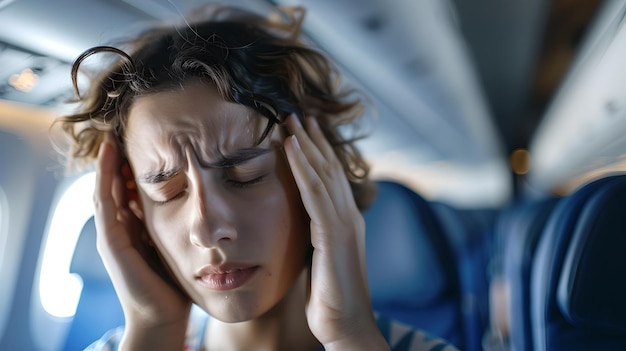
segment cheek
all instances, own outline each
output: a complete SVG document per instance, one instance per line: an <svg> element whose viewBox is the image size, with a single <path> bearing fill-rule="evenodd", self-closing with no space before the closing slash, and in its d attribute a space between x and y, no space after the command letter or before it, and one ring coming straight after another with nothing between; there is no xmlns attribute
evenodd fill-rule
<svg viewBox="0 0 626 351"><path fill-rule="evenodd" d="M286 239L290 244L290 249L294 249L298 251L302 249L306 251L310 245L310 239L309 218L301 199L299 191L286 161L280 162L277 166L278 183L281 190L280 193L281 196L282 210L280 217L281 222L287 229L285 231L290 236Z"/></svg>
<svg viewBox="0 0 626 351"><path fill-rule="evenodd" d="M172 211L165 208L160 208L151 204L151 200L144 192L140 191L139 196L143 206L143 222L151 238L159 249L160 253L167 261L170 265L177 258L173 256L181 255L186 245L184 234L187 228L184 219L185 217L176 211Z"/></svg>
<svg viewBox="0 0 626 351"><path fill-rule="evenodd" d="M248 226L242 233L242 239L250 243L248 247L257 253L251 253L252 257L261 254L267 264L268 271L281 282L279 286L284 287L289 286L308 261L308 253L310 246L308 218L302 204L297 189L278 185L276 190L263 201L255 203L254 208L250 208L250 214L246 220Z"/></svg>
<svg viewBox="0 0 626 351"><path fill-rule="evenodd" d="M182 218L178 212L181 212L168 207L162 207L156 206L153 201L145 192L140 190L139 193L139 197L141 201L143 210L143 221L150 233L154 236L158 236L158 233L167 232L171 231L171 227L180 227L182 223Z"/></svg>

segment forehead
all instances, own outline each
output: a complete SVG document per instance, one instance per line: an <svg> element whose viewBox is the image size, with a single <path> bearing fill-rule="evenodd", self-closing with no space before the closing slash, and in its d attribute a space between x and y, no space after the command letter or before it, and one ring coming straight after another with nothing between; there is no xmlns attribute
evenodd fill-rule
<svg viewBox="0 0 626 351"><path fill-rule="evenodd" d="M213 86L201 83L194 83L182 86L178 89L150 94L136 98L130 109L127 124L127 135L131 136L140 131L151 131L156 128L165 131L169 128L182 129L201 126L210 127L202 132L208 132L212 131L222 135L220 129L248 126L246 128L233 130L230 132L255 131L255 125L260 124L259 115L254 111L242 105L226 101L222 98ZM262 122L268 121L264 117Z"/></svg>
<svg viewBox="0 0 626 351"><path fill-rule="evenodd" d="M183 147L191 146L198 155L209 161L217 156L239 148L255 146L269 120L253 110L242 105L225 101L213 86L201 82L183 86L179 89L155 93L139 97L133 103L129 111L125 135L125 141L130 159L136 152L147 158L150 154L159 155L184 152Z"/></svg>

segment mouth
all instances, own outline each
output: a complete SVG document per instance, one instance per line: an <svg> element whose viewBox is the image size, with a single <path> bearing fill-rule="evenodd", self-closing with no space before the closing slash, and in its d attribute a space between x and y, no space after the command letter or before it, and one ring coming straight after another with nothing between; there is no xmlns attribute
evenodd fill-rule
<svg viewBox="0 0 626 351"><path fill-rule="evenodd" d="M196 277L200 284L207 288L212 290L223 291L232 290L240 287L247 283L255 274L258 270L260 266L238 267L213 267L209 266L200 270Z"/></svg>

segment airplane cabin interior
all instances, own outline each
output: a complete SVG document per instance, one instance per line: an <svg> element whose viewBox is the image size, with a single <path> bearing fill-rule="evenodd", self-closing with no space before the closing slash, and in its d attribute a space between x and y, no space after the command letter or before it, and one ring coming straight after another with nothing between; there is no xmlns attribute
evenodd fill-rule
<svg viewBox="0 0 626 351"><path fill-rule="evenodd" d="M365 92L371 100L364 129L370 135L358 143L369 164L379 192L373 204L362 213L366 224L367 275L373 310L447 340L463 351L626 350L626 120L626 1L622 0L314 0L240 0L228 2L262 13L275 6L301 6L306 10L302 30L308 41L332 58L348 83ZM96 249L93 196L96 176L93 167L77 173L69 172L58 149L58 136L50 127L56 118L76 108L70 75L71 63L88 47L113 43L156 23L181 21L194 9L210 0L0 0L0 278L0 350L66 351L82 349L125 321L117 296ZM87 63L95 67L103 63L95 59ZM85 88L87 71L78 84Z"/></svg>

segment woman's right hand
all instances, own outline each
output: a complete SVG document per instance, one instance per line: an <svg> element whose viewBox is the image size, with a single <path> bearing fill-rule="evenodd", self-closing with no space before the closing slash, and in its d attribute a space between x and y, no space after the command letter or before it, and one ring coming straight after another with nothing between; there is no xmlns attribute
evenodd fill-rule
<svg viewBox="0 0 626 351"><path fill-rule="evenodd" d="M126 185L127 179L122 173L123 159L113 136L109 132L100 146L97 163L97 172L96 189L94 194L95 214L95 221L97 232L97 247L120 300L126 320L125 332L121 348L135 350L182 349L191 306L191 301L174 282L157 253L155 248L146 243L147 234L143 221L133 213L130 206L140 206L131 202L138 200L129 198L129 191Z"/></svg>

